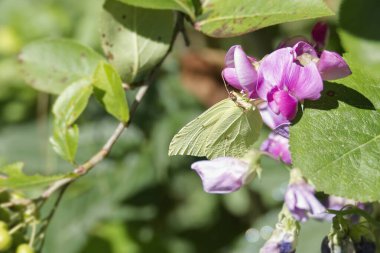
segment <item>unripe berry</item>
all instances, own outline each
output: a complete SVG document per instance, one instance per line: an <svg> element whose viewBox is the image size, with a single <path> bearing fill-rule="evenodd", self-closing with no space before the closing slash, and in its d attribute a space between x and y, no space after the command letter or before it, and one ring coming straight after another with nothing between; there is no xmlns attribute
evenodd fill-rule
<svg viewBox="0 0 380 253"><path fill-rule="evenodd" d="M1 229L7 230L8 228L8 226L5 222L1 221L0 222L0 229Z"/></svg>
<svg viewBox="0 0 380 253"><path fill-rule="evenodd" d="M17 249L16 253L35 253L35 251L27 244L22 244L18 246Z"/></svg>
<svg viewBox="0 0 380 253"><path fill-rule="evenodd" d="M12 243L12 238L7 229L3 224L1 228L0 226L0 253L1 251L5 251L7 250L11 247ZM4 224L6 225L5 222Z"/></svg>

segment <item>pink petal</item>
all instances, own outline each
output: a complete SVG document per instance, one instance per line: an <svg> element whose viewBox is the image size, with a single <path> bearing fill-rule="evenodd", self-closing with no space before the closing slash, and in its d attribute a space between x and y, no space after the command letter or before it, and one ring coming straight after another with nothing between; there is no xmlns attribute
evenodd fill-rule
<svg viewBox="0 0 380 253"><path fill-rule="evenodd" d="M265 124L272 129L274 129L283 124L289 123L289 122L285 117L280 114L275 114L269 107L267 103L261 103L259 106L261 116Z"/></svg>
<svg viewBox="0 0 380 253"><path fill-rule="evenodd" d="M288 91L281 90L276 92L272 95L274 96L270 98L268 93L268 102L271 109L273 108L278 109L281 115L282 115L289 120L293 120L296 115L298 102L297 99L288 93ZM275 110L272 111L276 112Z"/></svg>
<svg viewBox="0 0 380 253"><path fill-rule="evenodd" d="M277 134L271 133L268 138L263 143L259 149L270 154L273 158L278 159L282 158L281 159L284 163L289 164L291 164L291 158L289 148L289 139Z"/></svg>
<svg viewBox="0 0 380 253"><path fill-rule="evenodd" d="M243 186L245 178L249 172L249 165L246 163L238 159L230 157L221 157L211 160L199 161L192 164L191 168L196 171L201 178L204 190L209 193L213 193L222 194L233 192L239 189Z"/></svg>
<svg viewBox="0 0 380 253"><path fill-rule="evenodd" d="M313 40L316 42L316 46L318 50L320 50L324 48L327 40L328 39L329 29L328 24L324 22L319 22L314 25L314 26L311 33L312 35Z"/></svg>
<svg viewBox="0 0 380 253"><path fill-rule="evenodd" d="M234 57L236 48L240 48L241 50L241 46L239 45L234 45L236 46L232 46L227 52L225 58L225 65L226 67L235 68L235 62Z"/></svg>
<svg viewBox="0 0 380 253"><path fill-rule="evenodd" d="M345 61L339 54L325 50L324 50L321 55L318 63L317 66L321 76L322 76L323 80L334 80L342 78L347 76L351 74L352 73L349 67Z"/></svg>
<svg viewBox="0 0 380 253"><path fill-rule="evenodd" d="M261 63L259 73L259 79L257 87L257 93L259 97L265 100L267 99L267 94L277 85L279 89L283 89L283 80L287 75L292 64L294 60L294 50L289 47L279 49L273 52L264 58Z"/></svg>
<svg viewBox="0 0 380 253"><path fill-rule="evenodd" d="M303 66L297 64L293 64L291 68L287 77L287 81L286 85L291 92L292 95L296 96L298 100L310 99L311 100L316 100L320 98L320 94L323 89L323 82L316 66L314 63L310 63L309 65Z"/></svg>
<svg viewBox="0 0 380 253"><path fill-rule="evenodd" d="M306 53L314 57L318 57L317 52L315 50L309 43L301 41L302 42L299 42L293 46L294 51L295 51L297 56L301 56L301 55Z"/></svg>
<svg viewBox="0 0 380 253"><path fill-rule="evenodd" d="M235 69L240 83L244 90L251 92L256 90L257 74L257 72L253 66L251 62L241 47L236 47L234 56L235 64Z"/></svg>
<svg viewBox="0 0 380 253"><path fill-rule="evenodd" d="M222 75L226 82L233 87L239 90L243 90L243 88L240 84L235 68L226 68L222 71Z"/></svg>

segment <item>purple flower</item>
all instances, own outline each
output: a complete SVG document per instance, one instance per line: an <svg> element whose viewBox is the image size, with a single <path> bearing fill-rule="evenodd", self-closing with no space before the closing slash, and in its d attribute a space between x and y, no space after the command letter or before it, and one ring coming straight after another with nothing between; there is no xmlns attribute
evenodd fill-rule
<svg viewBox="0 0 380 253"><path fill-rule="evenodd" d="M260 149L265 152L268 152L273 158L277 159L281 159L284 163L289 164L291 164L291 155L289 149L289 139L285 136L279 134L273 133L271 133L268 138L262 144Z"/></svg>
<svg viewBox="0 0 380 253"><path fill-rule="evenodd" d="M253 177L254 171L252 172L248 163L238 159L231 157L221 157L211 160L199 161L192 164L191 168L196 171L201 178L203 186L205 192L211 193L224 194L236 191L241 188L244 184L248 183Z"/></svg>
<svg viewBox="0 0 380 253"><path fill-rule="evenodd" d="M334 80L342 78L347 76L351 74L351 70L343 58L338 54L334 52L323 50L326 44L328 38L329 30L327 23L321 22L316 23L311 32L314 43L307 42L309 41L303 37L298 36L284 41L285 42L280 43L279 48L287 47L291 47L296 51L296 56L300 63L304 66L310 62L317 64L317 67L321 75L323 80Z"/></svg>
<svg viewBox="0 0 380 253"><path fill-rule="evenodd" d="M296 220L304 222L312 215L317 215L322 213L326 211L325 208L315 196L315 190L312 186L308 184L303 179L299 179L289 185L287 190L285 194L285 203L290 212ZM294 174L295 169L293 169L291 174Z"/></svg>
<svg viewBox="0 0 380 253"><path fill-rule="evenodd" d="M228 84L237 89L246 92L250 98L255 98L257 97L256 93L257 77L258 76L257 71L253 65L256 61L255 59L246 55L241 46L237 45L230 48L226 55L225 59L225 63L226 67L222 72L222 77L226 80Z"/></svg>
<svg viewBox="0 0 380 253"><path fill-rule="evenodd" d="M294 119L297 112L298 101L302 101L305 99L316 100L320 98L320 94L323 89L323 82L316 65L311 63L304 66L296 61L296 54L294 49L289 47L279 49L270 54L263 59L260 66L257 90L258 96L268 102L270 109L276 114L280 114L287 119L290 120Z"/></svg>

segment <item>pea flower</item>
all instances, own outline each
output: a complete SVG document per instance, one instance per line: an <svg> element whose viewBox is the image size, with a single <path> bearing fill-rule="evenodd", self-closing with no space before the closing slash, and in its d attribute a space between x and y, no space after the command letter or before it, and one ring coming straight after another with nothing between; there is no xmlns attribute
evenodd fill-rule
<svg viewBox="0 0 380 253"><path fill-rule="evenodd" d="M309 217L313 215L317 215L325 212L326 210L319 200L315 197L315 189L303 179L298 169L292 169L290 183L285 194L285 203L290 212L295 219L302 222L307 221Z"/></svg>
<svg viewBox="0 0 380 253"><path fill-rule="evenodd" d="M316 65L311 63L304 66L299 63L296 59L295 49L288 47L277 50L265 57L262 61L260 65L257 89L257 93L260 98L267 101L270 108L275 114L280 114L287 119L291 121L295 117L297 112L298 102L305 99L316 100L320 98L320 94L323 89L323 82Z"/></svg>
<svg viewBox="0 0 380 253"><path fill-rule="evenodd" d="M246 55L241 46L235 45L229 49L225 57L225 62L226 68L222 71L222 75L226 82L236 89L241 90L247 93L251 99L257 97L256 91L257 79L258 74L256 69L254 65L257 61L252 57Z"/></svg>
<svg viewBox="0 0 380 253"><path fill-rule="evenodd" d="M257 167L246 161L231 157L220 157L212 160L199 161L192 164L191 168L196 171L201 178L203 186L205 192L211 193L222 194L230 193L236 191L246 184L252 181L256 175L258 171Z"/></svg>
<svg viewBox="0 0 380 253"><path fill-rule="evenodd" d="M325 80L334 80L342 78L347 76L351 74L351 70L345 61L338 53L326 50L324 50L329 33L329 29L327 24L323 22L318 22L314 27L311 32L313 40L312 44L306 40L301 39L297 42L293 40L294 45L288 45L293 47L297 54L297 59L308 58L316 64L321 76Z"/></svg>
<svg viewBox="0 0 380 253"><path fill-rule="evenodd" d="M282 135L272 132L269 136L262 144L260 148L260 150L261 150L270 154L273 158L277 159L281 159L284 163L288 164L292 163L291 159L291 155L289 149L289 139L287 138Z"/></svg>
<svg viewBox="0 0 380 253"><path fill-rule="evenodd" d="M272 234L270 238L264 245L261 249L259 253L295 253L300 227L298 222L292 218L287 209L283 208L279 215L279 221L276 225L276 227Z"/></svg>

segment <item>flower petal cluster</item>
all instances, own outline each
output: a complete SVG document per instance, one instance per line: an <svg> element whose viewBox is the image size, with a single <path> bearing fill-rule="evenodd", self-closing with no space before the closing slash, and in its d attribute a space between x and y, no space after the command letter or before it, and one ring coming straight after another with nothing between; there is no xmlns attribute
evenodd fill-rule
<svg viewBox="0 0 380 253"><path fill-rule="evenodd" d="M298 102L307 99L312 100L316 100L320 98L320 94L323 89L323 82L316 65L312 63L310 63L304 66L297 61L295 49L288 47L277 50L265 57L260 64L259 79L257 87L257 93L260 98L267 101L270 108L275 114L280 114L287 119L291 121L295 117L297 112Z"/></svg>
<svg viewBox="0 0 380 253"><path fill-rule="evenodd" d="M323 50L328 36L328 26L324 23L317 23L312 31L312 37L314 42L310 43L306 38L300 37L295 37L285 41L280 44L279 48L259 61L252 57L246 55L241 46L235 45L228 51L225 61L226 68L223 70L222 74L227 83L236 88L248 94L250 98L260 98L268 103L266 107L270 109L273 114L278 115L278 119L290 121L294 119L296 115L298 107L298 103L307 100L316 100L320 98L323 87L323 80L333 80L341 78L351 74L350 68L341 56L334 52ZM269 125L273 129L273 122Z"/></svg>
<svg viewBox="0 0 380 253"><path fill-rule="evenodd" d="M252 173L250 169L249 163L236 158L230 157L221 157L211 160L198 161L192 164L191 168L196 171L201 178L203 186L205 192L211 193L222 194L230 193L238 190L251 179Z"/></svg>
<svg viewBox="0 0 380 253"><path fill-rule="evenodd" d="M309 184L299 175L299 171L297 169L293 169L291 173L291 182L289 185L285 194L285 203L288 209L294 218L299 221L304 222L308 220L311 216L315 215L319 215L325 212L327 210L316 197L315 194L315 189Z"/></svg>

